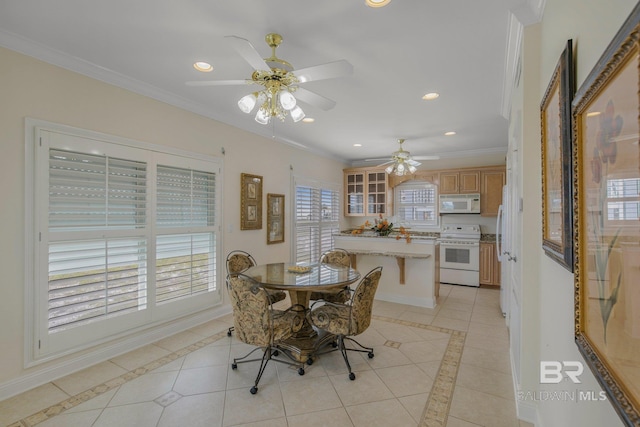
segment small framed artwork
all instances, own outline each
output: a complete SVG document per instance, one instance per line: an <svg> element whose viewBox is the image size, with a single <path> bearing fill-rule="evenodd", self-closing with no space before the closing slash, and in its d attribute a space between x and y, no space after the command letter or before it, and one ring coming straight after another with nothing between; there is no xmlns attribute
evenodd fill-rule
<svg viewBox="0 0 640 427"><path fill-rule="evenodd" d="M542 218L543 248L546 254L572 273L574 269L573 260L573 190L571 157L572 153L571 103L575 90L575 84L572 49L572 40L569 40L561 55L541 103L542 183Z"/></svg>
<svg viewBox="0 0 640 427"><path fill-rule="evenodd" d="M267 244L280 243L284 242L284 195L278 194L271 194L270 192L267 196Z"/></svg>
<svg viewBox="0 0 640 427"><path fill-rule="evenodd" d="M251 230L262 229L262 191L263 177L249 174L242 173L241 176L241 230Z"/></svg>
<svg viewBox="0 0 640 427"><path fill-rule="evenodd" d="M637 287L640 282L640 166L639 125L640 105L638 95L640 88L640 5L638 3L578 91L572 105L574 141L573 159L575 178L574 202L576 207L574 218L576 239L575 298L575 341L584 358L605 391L609 400L625 425L640 426L640 294Z"/></svg>

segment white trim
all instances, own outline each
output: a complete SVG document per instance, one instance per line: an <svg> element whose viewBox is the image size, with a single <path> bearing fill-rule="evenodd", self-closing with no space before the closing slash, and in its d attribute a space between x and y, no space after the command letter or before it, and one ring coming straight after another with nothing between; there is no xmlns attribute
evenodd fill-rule
<svg viewBox="0 0 640 427"><path fill-rule="evenodd" d="M512 376L514 396L516 409L516 414L518 419L528 422L536 426L540 426L539 421L538 406L534 403L518 399L518 392L522 390L520 386L517 382L517 379L515 373L515 361L513 357L513 353L510 348L509 352Z"/></svg>
<svg viewBox="0 0 640 427"><path fill-rule="evenodd" d="M521 51L521 44L523 33L523 26L512 12L508 18L507 29L508 39L507 37L506 55L504 69L504 75L502 92L501 115L507 119L509 119L511 112L511 104L513 88L517 86L520 79L521 67L522 66L520 57Z"/></svg>
<svg viewBox="0 0 640 427"><path fill-rule="evenodd" d="M390 302L420 307L431 308L436 308L436 302L434 298L421 297L409 296L401 296L394 294L386 293L378 291L376 293L375 299Z"/></svg>
<svg viewBox="0 0 640 427"><path fill-rule="evenodd" d="M184 302L172 305L170 310L164 306L153 313L149 311L146 324L134 325L126 330L111 335L104 333L102 338L67 349L52 349L44 353L39 352L39 338L46 349L46 337L37 331L42 327L39 318L38 305L33 302L38 296L35 292L36 268L40 265L38 258L40 249L36 237L37 230L46 230L46 224L36 224L40 217L34 213L39 199L36 186L37 174L47 173L44 167L39 167L37 163L39 157L38 150L44 141L39 136L64 134L73 138L94 140L104 142L115 150L126 149L130 155L133 148L154 161L165 156L173 157L171 162L192 168L194 164L216 172L216 224L206 229L216 234L216 265L221 266L223 248L222 235L222 222L223 181L222 177L223 165L222 158L135 140L30 118L25 118L25 235L25 246L24 295L25 299L23 357L23 367L28 368L47 362L52 362L62 357L71 357L79 351L89 349L88 358L94 353L90 350L97 346L124 339L130 334L136 335L169 320L171 316L178 317L196 310L220 305L223 301L222 273L219 268L216 277L218 288L215 293L208 297L209 305L204 305L202 301L190 310L177 312L176 308L185 306ZM153 206L155 199L150 193L148 203ZM150 177L155 177L155 171L151 171ZM190 233L195 230L184 230Z"/></svg>
<svg viewBox="0 0 640 427"><path fill-rule="evenodd" d="M229 314L232 309L228 306L219 306L214 309L210 309L185 318L179 319L126 338L94 351L59 362L35 372L23 375L17 378L0 384L0 401L4 400L16 395L75 372L133 350L155 342L159 340Z"/></svg>

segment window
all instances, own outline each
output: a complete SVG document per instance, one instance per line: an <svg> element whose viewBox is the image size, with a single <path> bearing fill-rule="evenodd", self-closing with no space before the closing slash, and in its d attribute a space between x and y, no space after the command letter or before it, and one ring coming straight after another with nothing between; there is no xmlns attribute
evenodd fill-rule
<svg viewBox="0 0 640 427"><path fill-rule="evenodd" d="M394 192L395 198L394 203L395 215L401 224L405 224L410 227L438 227L437 198L437 186L430 183L413 181L409 183L403 183L395 187Z"/></svg>
<svg viewBox="0 0 640 427"><path fill-rule="evenodd" d="M339 232L339 203L340 193L334 184L324 184L317 182L309 181L298 178L295 185L295 232L294 247L296 263L310 263L317 262L323 252L332 248L333 244L333 234Z"/></svg>
<svg viewBox="0 0 640 427"><path fill-rule="evenodd" d="M27 312L32 314L33 353L29 357L33 361L82 348L112 336L195 312L222 301L216 271L218 248L217 240L219 200L216 180L220 167L215 159L192 158L160 151L158 147L54 125L41 128L29 122L36 141L27 165L27 173L31 175L33 202L29 214L34 219L33 241L26 244L33 249L33 277L29 278Z"/></svg>
<svg viewBox="0 0 640 427"><path fill-rule="evenodd" d="M640 178L622 178L618 179L607 179L607 223L616 223L622 225L631 221L637 221L640 217Z"/></svg>

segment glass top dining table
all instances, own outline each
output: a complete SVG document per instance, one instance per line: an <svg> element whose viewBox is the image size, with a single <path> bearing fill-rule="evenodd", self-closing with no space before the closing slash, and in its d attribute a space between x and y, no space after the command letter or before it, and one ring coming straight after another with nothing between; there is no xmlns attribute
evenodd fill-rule
<svg viewBox="0 0 640 427"><path fill-rule="evenodd" d="M327 333L320 333L311 326L304 315L309 307L310 294L315 291L337 291L360 279L360 273L354 268L322 263L309 265L299 265L287 263L273 263L254 266L242 272L241 275L246 276L257 282L265 289L284 290L289 292L291 304L303 306L305 310L300 312L302 323L301 329L292 337L279 343L279 348L285 350L295 359L301 362L311 364L318 350L331 341L335 341L335 337Z"/></svg>
<svg viewBox="0 0 640 427"><path fill-rule="evenodd" d="M338 290L360 279L360 273L353 268L323 263L307 265L299 265L287 263L272 263L253 266L241 274L247 276L259 283L266 289L282 290L289 291L292 304L299 304L308 309L310 292ZM290 271L300 269L303 271Z"/></svg>

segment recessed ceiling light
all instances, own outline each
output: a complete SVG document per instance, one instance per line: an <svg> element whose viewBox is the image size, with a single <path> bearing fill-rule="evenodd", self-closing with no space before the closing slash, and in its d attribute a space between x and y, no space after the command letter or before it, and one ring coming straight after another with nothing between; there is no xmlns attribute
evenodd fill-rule
<svg viewBox="0 0 640 427"><path fill-rule="evenodd" d="M210 64L206 62L198 61L200 62L195 62L193 65L196 70L203 72L210 72L213 70L213 66Z"/></svg>
<svg viewBox="0 0 640 427"><path fill-rule="evenodd" d="M391 0L365 0L365 3L370 7L376 8L385 6L390 3Z"/></svg>
<svg viewBox="0 0 640 427"><path fill-rule="evenodd" d="M304 117L306 118L302 119L302 122L307 123L312 123L316 120L314 118L308 117Z"/></svg>
<svg viewBox="0 0 640 427"><path fill-rule="evenodd" d="M447 136L451 136L456 134L456 132L454 131L447 131L449 132L445 132L444 135Z"/></svg>
<svg viewBox="0 0 640 427"><path fill-rule="evenodd" d="M352 145L355 147L360 147L363 145L359 143L356 143Z"/></svg>
<svg viewBox="0 0 640 427"><path fill-rule="evenodd" d="M439 94L435 92L425 94L422 98L424 100L432 100L436 99L440 96Z"/></svg>
<svg viewBox="0 0 640 427"><path fill-rule="evenodd" d="M601 114L601 112L597 111L592 111L594 112L590 112L585 116L589 117L593 117L597 116Z"/></svg>

